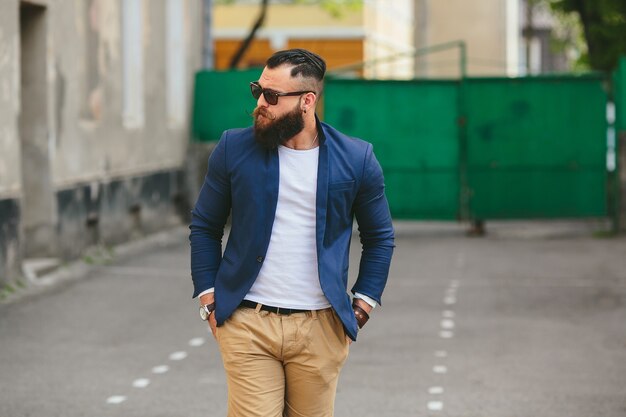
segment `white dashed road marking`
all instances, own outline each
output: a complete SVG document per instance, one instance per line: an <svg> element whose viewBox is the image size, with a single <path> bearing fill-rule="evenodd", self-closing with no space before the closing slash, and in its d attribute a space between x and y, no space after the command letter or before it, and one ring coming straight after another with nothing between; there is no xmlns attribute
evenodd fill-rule
<svg viewBox="0 0 626 417"><path fill-rule="evenodd" d="M189 345L193 347L197 347L201 346L205 343L205 339L200 337L196 338L194 338L189 341Z"/></svg>
<svg viewBox="0 0 626 417"><path fill-rule="evenodd" d="M141 378L134 381L133 382L133 387L138 388L143 388L147 387L150 383L150 380L145 378Z"/></svg>
<svg viewBox="0 0 626 417"><path fill-rule="evenodd" d="M453 329L455 326L454 321L449 319L445 319L441 321L441 327L445 329Z"/></svg>
<svg viewBox="0 0 626 417"><path fill-rule="evenodd" d="M169 371L169 367L166 365L160 365L152 368L152 372L155 374L163 374Z"/></svg>
<svg viewBox="0 0 626 417"><path fill-rule="evenodd" d="M433 367L433 372L439 374L443 374L447 373L447 367L442 365L437 365Z"/></svg>
<svg viewBox="0 0 626 417"><path fill-rule="evenodd" d="M456 303L456 297L452 296L446 296L444 299L444 303L447 305L452 305Z"/></svg>
<svg viewBox="0 0 626 417"><path fill-rule="evenodd" d="M186 358L187 357L187 353L184 351L179 351L171 354L170 353L169 359L175 361L182 360Z"/></svg>
<svg viewBox="0 0 626 417"><path fill-rule="evenodd" d="M434 387L430 387L428 391L430 395L438 395L443 394L444 390L443 387L437 386L432 386Z"/></svg>
<svg viewBox="0 0 626 417"><path fill-rule="evenodd" d="M133 388L145 388L149 386L151 382L149 378L137 378L132 383ZM185 351L177 351L169 354L169 360L174 361L180 361L188 357L188 353ZM127 397L122 395L114 395L107 398L106 402L109 404L119 404L127 400ZM170 369L168 365L159 365L152 368L152 374L166 374ZM205 344L205 339L201 337L197 337L189 340L188 345L192 347L198 347Z"/></svg>
<svg viewBox="0 0 626 417"><path fill-rule="evenodd" d="M442 313L442 319L440 323L441 330L439 332L439 336L443 339L450 339L454 337L454 333L455 323L453 319L455 318L455 312L449 307L457 303L457 291L459 284L459 280L452 280L449 286L445 289L443 302L447 307ZM444 402L440 400L432 400L427 402L427 409L430 411L441 411L444 407ZM428 390L429 395L440 396L445 392L443 386L431 386ZM433 367L433 373L442 375L447 373L448 369L445 365L438 364ZM435 357L441 359L448 357L447 350L436 350L434 353ZM462 252L457 258L457 268L462 269L465 264L465 258Z"/></svg>
<svg viewBox="0 0 626 417"><path fill-rule="evenodd" d="M432 411L439 411L443 409L443 402L439 401L429 401L427 405L428 409Z"/></svg>
<svg viewBox="0 0 626 417"><path fill-rule="evenodd" d="M123 402L127 399L127 397L119 395L115 395L108 398L107 401L108 404L119 404Z"/></svg>

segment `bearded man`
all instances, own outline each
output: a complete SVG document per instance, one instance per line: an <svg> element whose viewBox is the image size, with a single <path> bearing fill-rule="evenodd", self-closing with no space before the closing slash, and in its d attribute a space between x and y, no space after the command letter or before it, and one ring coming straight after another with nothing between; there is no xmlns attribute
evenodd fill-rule
<svg viewBox="0 0 626 417"><path fill-rule="evenodd" d="M386 283L394 245L394 233L384 189L383 173L369 143L348 137L318 119L314 111L322 93L326 63L317 55L301 48L278 52L269 58L259 80L249 84L256 103L253 128L226 130L210 157L206 179L192 213L191 232L191 266L195 297L199 297L201 317L206 320L220 348L228 384L228 417L332 416L339 373L348 355L349 346L368 319L372 309L379 304ZM348 264L353 218L357 220L362 248L358 277L348 295ZM229 215L232 224L226 248L222 255L222 236Z"/></svg>

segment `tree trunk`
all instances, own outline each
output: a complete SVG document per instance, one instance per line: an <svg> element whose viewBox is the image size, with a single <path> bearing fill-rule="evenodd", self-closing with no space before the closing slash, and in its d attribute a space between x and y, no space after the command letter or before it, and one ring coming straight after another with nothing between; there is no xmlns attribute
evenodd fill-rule
<svg viewBox="0 0 626 417"><path fill-rule="evenodd" d="M257 19L250 32L246 38L241 44L238 50L235 54L231 60L229 67L231 69L236 69L244 55L253 41L257 31L263 25L266 15L269 0L262 0L261 11Z"/></svg>

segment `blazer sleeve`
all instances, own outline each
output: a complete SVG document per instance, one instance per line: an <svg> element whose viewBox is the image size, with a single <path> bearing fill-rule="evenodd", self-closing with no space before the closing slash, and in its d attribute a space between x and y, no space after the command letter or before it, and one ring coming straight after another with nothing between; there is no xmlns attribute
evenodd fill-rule
<svg viewBox="0 0 626 417"><path fill-rule="evenodd" d="M357 292L368 296L381 305L381 297L387 280L394 246L394 232L388 203L384 191L384 179L382 169L373 153L371 143L366 152L363 176L353 207L358 226L362 248L358 277L352 289L353 294Z"/></svg>
<svg viewBox="0 0 626 417"><path fill-rule="evenodd" d="M222 257L222 240L224 233L224 228L231 210L231 186L226 157L228 138L228 131L225 131L209 158L207 174L194 208L191 213L190 235L191 255L191 271L194 288L193 297L214 286L216 276Z"/></svg>

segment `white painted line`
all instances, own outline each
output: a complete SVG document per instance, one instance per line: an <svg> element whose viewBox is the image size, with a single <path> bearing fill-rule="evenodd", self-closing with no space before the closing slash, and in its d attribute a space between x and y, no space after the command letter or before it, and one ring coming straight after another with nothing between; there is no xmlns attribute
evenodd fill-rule
<svg viewBox="0 0 626 417"><path fill-rule="evenodd" d="M428 410L433 411L441 411L443 408L443 402L439 401L429 401L427 404Z"/></svg>
<svg viewBox="0 0 626 417"><path fill-rule="evenodd" d="M119 404L123 402L127 399L127 397L119 395L115 395L108 398L107 401L108 404Z"/></svg>
<svg viewBox="0 0 626 417"><path fill-rule="evenodd" d="M169 359L172 360L176 361L185 359L187 357L187 353L183 351L178 351L171 354L170 353Z"/></svg>
<svg viewBox="0 0 626 417"><path fill-rule="evenodd" d="M447 357L447 352L444 350L439 350L435 351L435 356L439 358L443 358Z"/></svg>
<svg viewBox="0 0 626 417"><path fill-rule="evenodd" d="M450 287L457 288L459 285L459 281L457 280L452 280L450 284Z"/></svg>
<svg viewBox="0 0 626 417"><path fill-rule="evenodd" d="M447 373L447 367L442 365L437 365L433 367L433 371L434 373L443 374Z"/></svg>
<svg viewBox="0 0 626 417"><path fill-rule="evenodd" d="M162 365L152 368L152 372L155 374L163 374L169 371L169 367L166 365Z"/></svg>
<svg viewBox="0 0 626 417"><path fill-rule="evenodd" d="M143 388L147 387L150 383L150 380L146 378L141 378L134 381L133 382L133 387L138 388Z"/></svg>
<svg viewBox="0 0 626 417"><path fill-rule="evenodd" d="M193 347L197 347L201 346L205 343L205 339L200 337L196 337L198 338L194 338L189 341L189 345Z"/></svg>
<svg viewBox="0 0 626 417"><path fill-rule="evenodd" d="M447 330L443 330L439 332L439 336L442 338L449 339L454 337L454 333L451 331Z"/></svg>
<svg viewBox="0 0 626 417"><path fill-rule="evenodd" d="M453 329L455 326L455 324L453 320L447 319L445 319L441 321L441 327L445 329Z"/></svg>
<svg viewBox="0 0 626 417"><path fill-rule="evenodd" d="M456 303L456 297L452 296L446 296L444 299L444 303L447 305L452 305Z"/></svg>
<svg viewBox="0 0 626 417"><path fill-rule="evenodd" d="M438 395L443 394L444 390L443 387L437 386L433 386L428 389L429 394L434 395Z"/></svg>
<svg viewBox="0 0 626 417"><path fill-rule="evenodd" d="M450 310L444 310L442 314L443 317L446 318L454 318L455 316L455 315L454 311Z"/></svg>

